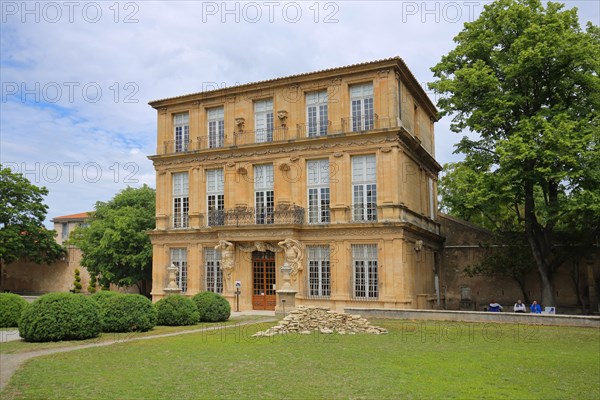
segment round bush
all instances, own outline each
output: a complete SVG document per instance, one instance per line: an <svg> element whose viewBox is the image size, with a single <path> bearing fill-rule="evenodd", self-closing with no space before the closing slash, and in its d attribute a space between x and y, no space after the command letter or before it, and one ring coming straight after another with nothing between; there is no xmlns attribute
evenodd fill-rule
<svg viewBox="0 0 600 400"><path fill-rule="evenodd" d="M205 291L197 294L192 298L198 309L200 316L200 322L216 322L225 321L230 317L231 309L229 302L222 296L220 294L209 291Z"/></svg>
<svg viewBox="0 0 600 400"><path fill-rule="evenodd" d="M19 319L24 308L28 305L27 301L20 296L16 294L10 293L0 293L0 328L11 327L17 327Z"/></svg>
<svg viewBox="0 0 600 400"><path fill-rule="evenodd" d="M100 305L100 312L103 332L126 332L139 331L144 332L150 330L156 325L157 313L151 301L143 295L135 294L125 294L117 296L108 296Z"/></svg>
<svg viewBox="0 0 600 400"><path fill-rule="evenodd" d="M100 306L102 308L103 304L110 298L111 298L123 295L122 294L117 292L104 290L100 290L102 291L97 292L90 296L90 298L96 301Z"/></svg>
<svg viewBox="0 0 600 400"><path fill-rule="evenodd" d="M184 295L172 294L158 301L155 305L157 312L157 325L175 326L192 325L199 322L199 315L196 306L192 300Z"/></svg>
<svg viewBox="0 0 600 400"><path fill-rule="evenodd" d="M41 342L67 340L79 340L97 337L101 330L100 317L100 307L96 302L84 295L69 293L52 293L41 296L24 310L19 321L19 334L28 342Z"/></svg>

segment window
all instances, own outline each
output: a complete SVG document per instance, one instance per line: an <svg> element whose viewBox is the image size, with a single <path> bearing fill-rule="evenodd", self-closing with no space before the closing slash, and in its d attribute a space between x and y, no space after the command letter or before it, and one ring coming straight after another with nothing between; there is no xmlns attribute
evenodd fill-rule
<svg viewBox="0 0 600 400"><path fill-rule="evenodd" d="M268 99L266 100L257 101L254 103L255 117L255 140L257 143L273 141L273 99Z"/></svg>
<svg viewBox="0 0 600 400"><path fill-rule="evenodd" d="M174 124L174 132L175 148L175 152L183 152L188 151L190 142L189 137L189 113L186 112L184 113L173 114Z"/></svg>
<svg viewBox="0 0 600 400"><path fill-rule="evenodd" d="M378 296L378 275L377 246L374 244L364 244L362 245L352 245L353 268L354 288L354 298L376 299Z"/></svg>
<svg viewBox="0 0 600 400"><path fill-rule="evenodd" d="M309 137L322 136L327 135L328 123L328 103L327 90L309 93L306 96L306 104L307 108L306 112L307 118L307 133Z"/></svg>
<svg viewBox="0 0 600 400"><path fill-rule="evenodd" d="M187 291L187 248L171 248L171 264L175 265L178 269L176 275L176 283L183 293Z"/></svg>
<svg viewBox="0 0 600 400"><path fill-rule="evenodd" d="M223 281L222 272L220 264L221 258L221 253L213 248L204 248L205 264L205 286L207 291L211 291L217 293L223 293Z"/></svg>
<svg viewBox="0 0 600 400"><path fill-rule="evenodd" d="M308 198L308 215L309 223L330 223L330 200L329 177L329 160L325 159L323 160L311 160L307 162L307 176Z"/></svg>
<svg viewBox="0 0 600 400"><path fill-rule="evenodd" d="M376 160L375 155L366 155L364 156L356 156L352 157L352 179L353 201L353 221L377 221L377 196L376 173Z"/></svg>
<svg viewBox="0 0 600 400"><path fill-rule="evenodd" d="M273 167L272 163L267 165L260 165L254 166L255 205L256 217L256 224L274 224L274 214Z"/></svg>
<svg viewBox="0 0 600 400"><path fill-rule="evenodd" d="M222 107L207 110L208 128L208 148L216 148L223 147L224 143L224 108Z"/></svg>
<svg viewBox="0 0 600 400"><path fill-rule="evenodd" d="M420 137L420 117L419 108L415 100L414 105L413 123L413 127L414 131L413 132L415 136Z"/></svg>
<svg viewBox="0 0 600 400"><path fill-rule="evenodd" d="M308 280L309 296L329 297L331 289L330 280L331 275L330 266L330 253L329 246L307 246L308 258Z"/></svg>
<svg viewBox="0 0 600 400"><path fill-rule="evenodd" d="M63 241L67 240L69 236L68 223L61 223L61 229L62 229L61 233L61 237Z"/></svg>
<svg viewBox="0 0 600 400"><path fill-rule="evenodd" d="M434 220L436 216L435 203L435 199L434 182L432 178L428 176L428 188L429 208L430 218Z"/></svg>
<svg viewBox="0 0 600 400"><path fill-rule="evenodd" d="M207 198L207 203L208 225L211 226L217 226L224 225L224 173L223 169L215 169L213 170L207 170L206 174L207 178L206 186Z"/></svg>
<svg viewBox="0 0 600 400"><path fill-rule="evenodd" d="M187 171L182 173L175 173L172 175L173 187L173 228L188 228L189 199L188 194L188 175Z"/></svg>
<svg viewBox="0 0 600 400"><path fill-rule="evenodd" d="M373 83L368 83L364 84L350 86L352 130L354 132L370 130L374 128L373 88Z"/></svg>

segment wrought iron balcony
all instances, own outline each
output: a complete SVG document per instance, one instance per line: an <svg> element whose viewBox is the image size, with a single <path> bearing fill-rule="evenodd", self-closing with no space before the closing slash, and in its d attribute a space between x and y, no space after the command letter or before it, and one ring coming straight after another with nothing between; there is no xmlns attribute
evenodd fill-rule
<svg viewBox="0 0 600 400"><path fill-rule="evenodd" d="M326 121L326 124L311 124L303 123L288 127L284 126L270 129L250 130L237 131L230 135L216 136L211 137L205 136L187 140L169 140L163 142L163 154L183 153L235 145L234 146L262 143L281 142L289 140L312 138L316 139L330 135L353 132L366 132L379 129L389 129L399 127L396 118L382 117L375 113L357 117L344 117L336 121Z"/></svg>
<svg viewBox="0 0 600 400"><path fill-rule="evenodd" d="M295 205L285 207L278 206L274 208L270 207L260 207L254 208L250 207L240 208L236 208L225 210L212 210L207 213L207 226L232 226L253 225L276 224L304 224L305 209Z"/></svg>

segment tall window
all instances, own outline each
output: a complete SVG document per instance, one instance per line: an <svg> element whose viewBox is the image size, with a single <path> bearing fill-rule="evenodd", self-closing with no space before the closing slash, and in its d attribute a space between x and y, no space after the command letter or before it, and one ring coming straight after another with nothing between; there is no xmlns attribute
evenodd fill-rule
<svg viewBox="0 0 600 400"><path fill-rule="evenodd" d="M377 196L376 173L376 160L375 155L366 155L364 156L356 156L352 157L352 179L353 201L353 221L377 221Z"/></svg>
<svg viewBox="0 0 600 400"><path fill-rule="evenodd" d="M173 228L184 228L188 227L189 198L188 195L188 172L183 172L181 173L175 173L172 175L173 189Z"/></svg>
<svg viewBox="0 0 600 400"><path fill-rule="evenodd" d="M378 273L377 250L377 245L373 244L363 244L359 245L352 245L353 268L354 288L354 298L376 299L378 296Z"/></svg>
<svg viewBox="0 0 600 400"><path fill-rule="evenodd" d="M63 241L66 241L68 239L69 235L68 227L68 223L61 223L61 230L62 228L61 237Z"/></svg>
<svg viewBox="0 0 600 400"><path fill-rule="evenodd" d="M224 143L224 107L220 107L207 110L208 124L208 148L214 148L223 147Z"/></svg>
<svg viewBox="0 0 600 400"><path fill-rule="evenodd" d="M206 186L207 198L207 204L208 224L209 226L224 225L224 173L223 169L216 169L212 170L207 170L206 174L207 178Z"/></svg>
<svg viewBox="0 0 600 400"><path fill-rule="evenodd" d="M173 118L174 122L174 132L175 148L175 152L183 152L188 151L190 142L189 139L189 112L174 114Z"/></svg>
<svg viewBox="0 0 600 400"><path fill-rule="evenodd" d="M370 130L374 128L374 118L373 95L373 83L366 83L364 84L355 85L350 87L351 106L352 126L352 131L356 132Z"/></svg>
<svg viewBox="0 0 600 400"><path fill-rule="evenodd" d="M326 297L330 296L331 287L330 283L331 279L330 260L330 253L329 246L307 246L308 256L308 265L309 271L308 278L309 296L321 296Z"/></svg>
<svg viewBox="0 0 600 400"><path fill-rule="evenodd" d="M266 100L257 101L254 103L255 119L255 140L257 143L264 142L269 142L273 141L273 99L268 99Z"/></svg>
<svg viewBox="0 0 600 400"><path fill-rule="evenodd" d="M325 159L323 160L311 160L307 162L307 175L308 197L308 211L309 223L330 223L330 199L329 176L329 160Z"/></svg>
<svg viewBox="0 0 600 400"><path fill-rule="evenodd" d="M223 280L221 266L220 267L221 256L220 252L212 248L204 248L205 268L205 286L207 291L211 291L217 293L223 293Z"/></svg>
<svg viewBox="0 0 600 400"><path fill-rule="evenodd" d="M256 224L274 224L274 193L273 188L274 184L273 173L273 164L268 164L266 165L258 165L254 166L255 205L256 217Z"/></svg>
<svg viewBox="0 0 600 400"><path fill-rule="evenodd" d="M428 190L429 208L430 219L435 219L436 216L435 201L434 180L430 177L428 177Z"/></svg>
<svg viewBox="0 0 600 400"><path fill-rule="evenodd" d="M307 118L307 133L309 137L322 136L327 135L328 123L328 101L327 90L309 93L306 96L306 104L307 108L306 112Z"/></svg>
<svg viewBox="0 0 600 400"><path fill-rule="evenodd" d="M187 291L187 248L171 248L171 263L177 267L176 280L177 285L181 289L182 293Z"/></svg>

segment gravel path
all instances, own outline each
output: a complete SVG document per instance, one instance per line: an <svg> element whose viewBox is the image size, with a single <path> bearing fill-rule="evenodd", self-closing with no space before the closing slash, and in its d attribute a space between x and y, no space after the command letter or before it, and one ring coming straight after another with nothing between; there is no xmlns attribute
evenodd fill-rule
<svg viewBox="0 0 600 400"><path fill-rule="evenodd" d="M3 390L12 376L24 362L35 357L46 355L96 347L108 346L117 343L122 343L134 341L161 338L196 333L204 331L209 331L222 329L235 325L224 325L170 333L161 334L157 335L125 339L113 340L102 342L79 345L68 347L13 354L0 354L0 390ZM237 324L239 326L265 322L270 322L278 320L271 313L270 315L264 314L259 314L256 316L263 316L252 320L241 322Z"/></svg>

